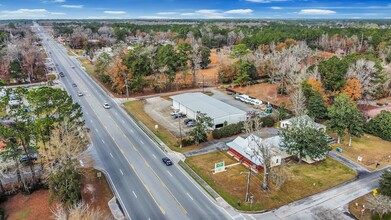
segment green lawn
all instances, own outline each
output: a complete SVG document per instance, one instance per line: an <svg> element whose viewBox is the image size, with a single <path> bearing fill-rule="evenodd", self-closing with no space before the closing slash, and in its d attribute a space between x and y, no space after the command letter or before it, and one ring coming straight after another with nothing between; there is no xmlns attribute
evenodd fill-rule
<svg viewBox="0 0 391 220"><path fill-rule="evenodd" d="M4 107L0 107L0 118L7 116L6 115L6 109Z"/></svg>
<svg viewBox="0 0 391 220"><path fill-rule="evenodd" d="M250 191L254 196L254 202L252 206L244 202L247 182L247 175L239 173L249 171L244 165L237 165L227 168L227 171L221 173L213 174L211 170L213 169L215 163L225 161L226 165L237 163L237 161L233 159L224 151L187 158L185 162L200 176L217 192L229 203L234 207L241 210L252 211L268 210L285 205L289 203L317 193L352 179L356 177L356 172L338 161L329 158L315 165L304 164L298 164L292 161L286 164L284 171L287 177L286 181L278 191L272 183L269 191L265 192L259 189L263 178L263 172L252 177ZM238 204L239 200L241 204L239 208Z"/></svg>
<svg viewBox="0 0 391 220"><path fill-rule="evenodd" d="M81 62L83 66L89 74L95 77L96 78L95 70L95 66L85 57L82 57L78 58Z"/></svg>
<svg viewBox="0 0 391 220"><path fill-rule="evenodd" d="M69 49L68 48L67 53L69 56L75 56L75 54Z"/></svg>
<svg viewBox="0 0 391 220"><path fill-rule="evenodd" d="M358 156L361 156L363 160L360 164L371 170L376 170L376 163L379 162L380 164L379 169L386 166L391 165L391 160L388 158L391 154L391 142L382 139L373 135L365 133L361 138L353 138L351 147L348 146L349 140L348 134L343 138L342 144L333 144L333 150L335 150L337 146L343 148L342 156L346 157L355 162L359 162L357 160ZM330 134L334 137L337 137L333 134Z"/></svg>

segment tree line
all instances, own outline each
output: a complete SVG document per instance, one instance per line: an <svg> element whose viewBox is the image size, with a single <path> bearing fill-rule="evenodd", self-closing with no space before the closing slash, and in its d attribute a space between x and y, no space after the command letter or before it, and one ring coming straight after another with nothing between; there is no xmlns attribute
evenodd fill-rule
<svg viewBox="0 0 391 220"><path fill-rule="evenodd" d="M41 81L46 79L45 60L44 62L45 55L42 51L40 46L42 41L31 31L30 26L19 24L18 27L10 26L12 27L4 27L3 31L0 31L0 84L5 85Z"/></svg>
<svg viewBox="0 0 391 220"><path fill-rule="evenodd" d="M169 44L144 46L145 45L137 45L130 49L124 48L118 48L113 57L111 57L106 53L102 53L97 59L95 66L95 71L101 81L111 88L116 94L123 94L139 92L143 92L145 88L149 88L157 92L167 91L173 89L178 89L186 87L195 86L196 82L196 77L198 70L206 68L210 62L210 49L202 45L200 41L191 36L189 42L182 42L176 45Z"/></svg>
<svg viewBox="0 0 391 220"><path fill-rule="evenodd" d="M79 163L80 155L89 143L88 131L82 118L83 113L79 104L73 102L72 98L64 90L47 87L28 90L24 88L10 89L6 89L6 94L1 100L0 104L2 109L6 111L5 115L1 117L0 132L0 138L6 146L4 151L1 152L1 163L2 167L0 179L16 177L17 181L15 183L5 186L0 180L1 194L3 195L9 191L14 192L20 190L29 193L40 187L48 187L51 195L51 199L58 201L68 206L76 204L80 199L80 175L77 169ZM15 100L21 101L17 106L9 103ZM26 174L26 167L30 175Z"/></svg>

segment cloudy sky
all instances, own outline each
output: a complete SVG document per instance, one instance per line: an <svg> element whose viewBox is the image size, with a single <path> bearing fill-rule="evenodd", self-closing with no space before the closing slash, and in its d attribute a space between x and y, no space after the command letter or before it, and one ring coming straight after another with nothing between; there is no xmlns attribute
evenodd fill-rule
<svg viewBox="0 0 391 220"><path fill-rule="evenodd" d="M123 19L127 18L140 19L151 19L168 18L173 19L210 18L266 18L270 19L295 18L337 18L366 19L391 19L391 1L387 0L382 1L376 0L292 0L0 0L0 19L53 19L57 18L64 19Z"/></svg>

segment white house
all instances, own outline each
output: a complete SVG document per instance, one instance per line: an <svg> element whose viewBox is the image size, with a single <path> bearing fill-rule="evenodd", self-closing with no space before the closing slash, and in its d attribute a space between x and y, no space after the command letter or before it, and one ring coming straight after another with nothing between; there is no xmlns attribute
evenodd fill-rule
<svg viewBox="0 0 391 220"><path fill-rule="evenodd" d="M305 120L308 124L310 126L319 130L326 132L326 126L315 122L307 115L303 115L303 116L296 117L280 121L280 127L283 128L287 128L290 126L292 126L292 124L297 123L305 122Z"/></svg>
<svg viewBox="0 0 391 220"><path fill-rule="evenodd" d="M246 116L246 112L225 103L202 93L186 93L169 97L173 99L173 107L183 113L189 118L197 119L197 112L205 113L207 116L212 118L213 128L218 128L223 127L225 122L229 124L237 123L245 120Z"/></svg>

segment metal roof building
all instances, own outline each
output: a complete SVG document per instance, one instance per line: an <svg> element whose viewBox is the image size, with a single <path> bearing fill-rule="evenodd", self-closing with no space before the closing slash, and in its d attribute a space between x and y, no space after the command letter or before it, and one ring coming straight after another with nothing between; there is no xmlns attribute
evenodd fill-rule
<svg viewBox="0 0 391 220"><path fill-rule="evenodd" d="M225 103L202 93L186 93L169 97L173 99L173 107L181 112L186 114L188 118L192 118L196 119L197 112L205 113L212 118L214 124L214 128L223 127L224 122L231 124L239 122L245 120L246 112Z"/></svg>

